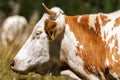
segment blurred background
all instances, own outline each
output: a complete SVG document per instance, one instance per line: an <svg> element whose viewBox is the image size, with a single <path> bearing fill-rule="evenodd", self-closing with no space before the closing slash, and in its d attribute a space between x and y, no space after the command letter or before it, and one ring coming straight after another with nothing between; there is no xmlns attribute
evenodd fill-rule
<svg viewBox="0 0 120 80"><path fill-rule="evenodd" d="M66 79L71 80L73 79L66 77L61 76L63 77L57 76L58 77L52 76L54 77L46 76L48 77L41 76L37 74L33 73L27 74L29 75L20 75L15 73L11 71L9 65L11 60L16 54L29 36L38 20L40 20L41 16L43 15L44 11L41 5L42 2L45 3L48 8L53 8L51 7L57 6L61 8L65 13L67 15L78 15L94 13L103 12L107 13L116 11L120 9L120 0L0 0L0 80L68 80ZM6 28L4 28L8 18L11 16L17 15L22 16L27 20L25 21L27 21L25 25L22 26L25 26L23 32L15 33L15 37L13 41L9 41L9 40L10 39L6 38L6 41L8 41L7 45L4 45L2 41L2 37L6 37L7 36L7 32L11 31L9 30L11 29L6 30ZM12 23L7 25L9 27L12 29L11 27L13 23L14 24L18 22L14 22ZM11 19L10 22L12 19L11 17ZM4 34L3 36L1 35ZM17 25L19 25L18 23ZM9 34L11 33L8 33Z"/></svg>

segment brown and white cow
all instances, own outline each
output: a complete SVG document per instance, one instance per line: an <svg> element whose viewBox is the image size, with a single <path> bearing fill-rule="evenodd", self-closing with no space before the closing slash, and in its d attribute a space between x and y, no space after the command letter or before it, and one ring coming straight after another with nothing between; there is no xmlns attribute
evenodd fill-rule
<svg viewBox="0 0 120 80"><path fill-rule="evenodd" d="M21 73L27 73L32 70L37 72L37 70L40 74L44 74L51 73L54 75L58 73L55 72L57 72L56 70L62 74L66 74L70 76L70 71L75 76L71 76L76 79L91 80L119 80L120 78L120 48L120 11L118 11L111 13L107 14L101 13L96 14L71 16L64 15L62 11L53 9L54 10L50 10L44 6L46 9L47 14L47 18L41 19L36 26L33 31L33 32L28 40L25 44L21 49L12 62L11 65L12 70ZM68 69L68 73L66 72Z"/></svg>

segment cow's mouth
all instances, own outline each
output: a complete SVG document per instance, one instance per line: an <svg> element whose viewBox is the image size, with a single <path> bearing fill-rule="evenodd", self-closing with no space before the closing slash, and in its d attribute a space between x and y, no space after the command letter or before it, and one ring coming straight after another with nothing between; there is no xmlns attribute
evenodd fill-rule
<svg viewBox="0 0 120 80"><path fill-rule="evenodd" d="M26 75L28 74L28 71L21 71L12 69L13 72L14 70L14 72L19 74Z"/></svg>
<svg viewBox="0 0 120 80"><path fill-rule="evenodd" d="M34 68L31 66L28 68L24 70L18 69L16 68L15 61L13 59L10 64L10 68L11 68L13 72L24 75L27 75L28 73L34 71L32 69Z"/></svg>
<svg viewBox="0 0 120 80"><path fill-rule="evenodd" d="M30 72L32 72L32 70L30 69L28 69L24 71L15 69L16 68L9 67L11 68L13 72L24 75L26 75Z"/></svg>

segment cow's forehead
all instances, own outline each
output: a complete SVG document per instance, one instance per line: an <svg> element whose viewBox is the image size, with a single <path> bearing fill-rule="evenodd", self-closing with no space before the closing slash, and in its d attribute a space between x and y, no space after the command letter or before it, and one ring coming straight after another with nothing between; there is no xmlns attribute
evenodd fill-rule
<svg viewBox="0 0 120 80"><path fill-rule="evenodd" d="M37 30L43 30L44 28L44 21L49 18L49 15L45 13L38 22L35 26L32 33L33 33Z"/></svg>
<svg viewBox="0 0 120 80"><path fill-rule="evenodd" d="M64 11L58 7L54 7L50 9L58 14L57 15L60 13L64 13Z"/></svg>

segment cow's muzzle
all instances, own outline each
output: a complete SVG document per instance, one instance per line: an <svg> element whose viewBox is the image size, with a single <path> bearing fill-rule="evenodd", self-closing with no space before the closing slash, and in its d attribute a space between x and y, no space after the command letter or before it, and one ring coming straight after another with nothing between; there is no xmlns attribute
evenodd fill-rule
<svg viewBox="0 0 120 80"><path fill-rule="evenodd" d="M16 66L16 61L15 60L11 60L10 67L12 70L13 71L19 74L25 75L28 74L29 70L23 71L17 69Z"/></svg>

